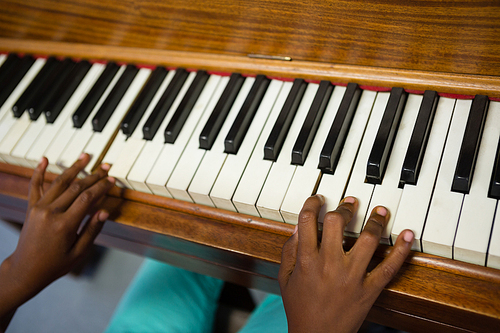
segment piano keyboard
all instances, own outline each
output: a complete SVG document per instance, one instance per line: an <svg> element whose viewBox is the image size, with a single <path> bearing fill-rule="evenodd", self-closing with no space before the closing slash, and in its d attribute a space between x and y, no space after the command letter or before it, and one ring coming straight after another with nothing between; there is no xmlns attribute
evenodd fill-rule
<svg viewBox="0 0 500 333"><path fill-rule="evenodd" d="M90 172L100 163L111 163L110 175L116 177L123 186L141 191L289 223L295 223L304 200L313 193L322 193L327 199L323 212L335 208L343 196L352 195L359 199L359 211L346 229L346 235L358 236L370 210L380 204L387 206L393 214L381 240L389 245L404 228L415 232L414 250L500 269L500 214L498 210L500 194L500 103L479 95L472 100L439 97L436 92L428 91L422 94L408 93L400 88L384 91L363 90L355 83L337 87L326 81L313 82L272 79L261 75L253 77L236 74L227 75L180 69L141 68L131 65L105 64L82 61L1 54L0 62L0 162L34 168L43 155L50 159L49 172L60 173L84 151L93 156L85 171Z"/></svg>

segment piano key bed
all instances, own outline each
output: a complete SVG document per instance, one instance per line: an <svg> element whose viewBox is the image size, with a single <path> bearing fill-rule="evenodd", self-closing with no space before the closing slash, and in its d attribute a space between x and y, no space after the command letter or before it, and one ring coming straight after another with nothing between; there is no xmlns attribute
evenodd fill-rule
<svg viewBox="0 0 500 333"><path fill-rule="evenodd" d="M85 172L90 172L100 163L111 163L110 175L117 178L121 187L112 190L104 203L114 214L97 240L107 245L123 248L230 281L278 293L277 276L282 245L291 234L303 201L312 194L320 193L326 196L324 211L334 209L344 195L354 195L360 200L360 209L346 231L346 247L352 246L372 208L380 204L387 206L393 214L383 237L374 264L389 252L391 243L404 228L412 229L416 236L413 253L394 282L384 291L369 316L370 320L381 322L390 319L393 326L413 330L406 320L410 316L417 323L443 328L485 329L500 324L500 214L499 209L500 102L483 95L455 98L439 92L373 88L353 83L346 85L332 84L331 80L280 79L269 76L126 64L78 61L69 58L39 57L11 53L0 55L0 202L3 218L23 221L30 172L42 156L49 157L49 183L84 151L93 157ZM457 321L457 317L441 319L450 306L464 315ZM422 299L416 296L423 287L428 289ZM434 285L427 282L440 280Z"/></svg>

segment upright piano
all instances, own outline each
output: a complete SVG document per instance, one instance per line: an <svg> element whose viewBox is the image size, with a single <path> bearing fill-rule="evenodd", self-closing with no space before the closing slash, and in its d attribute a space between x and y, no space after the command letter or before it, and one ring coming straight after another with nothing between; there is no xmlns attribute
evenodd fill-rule
<svg viewBox="0 0 500 333"><path fill-rule="evenodd" d="M368 315L369 320L407 331L472 332L497 332L500 328L500 277L499 264L500 222L498 202L498 146L500 86L500 6L497 2L477 1L270 1L207 1L83 0L53 1L0 0L0 86L7 93L0 113L0 218L22 224L26 212L29 181L35 161L28 159L29 148L42 144L42 133L50 137L53 145L71 146L67 155L53 162L45 181L48 186L69 160L90 145L72 138L85 128L108 136L89 135L99 147L93 155L93 165L108 159L115 144L131 149L109 160L116 175L124 172L120 187L113 188L102 203L112 214L96 242L102 245L123 249L252 288L279 294L277 278L283 244L293 232L293 225L304 194L334 188L342 194L360 195L369 186L364 213L380 198L383 202L396 192L396 203L391 209L394 216L405 199L414 205L414 215L423 212L422 229L426 216L436 216L419 235L419 241L395 279L384 290ZM193 125L179 154L183 156L189 141L197 142L193 149L209 156L214 145L225 154L217 170L195 158L177 173L184 174L195 168L185 191L178 195L167 177L157 189L150 182L135 182L131 169L150 174L161 157L144 157L148 168L133 160L126 171L118 170L124 163L112 163L143 154L145 147L132 154L133 133L127 133L127 126L133 126L138 140L153 142L155 133L163 136L174 109L197 109L198 99L167 96L166 91L202 97L212 79L220 81L212 89L222 97L208 98L198 115L182 120ZM238 206L234 189L229 195L229 210L212 193L215 187L213 181L204 197L195 187L203 188L207 178L221 179L226 173L220 170L252 136L260 140L249 147L242 168L246 174L252 156L265 154L273 130L279 138L272 142L264 178L273 179L272 170L282 160L296 159L289 177L281 195L259 186L258 202ZM331 147L321 170L312 152L324 152L313 136L328 135L332 121L357 108L356 113L333 132L343 155L335 155ZM427 195L436 198L442 189L450 190L455 198L438 205L405 198L407 188L427 182ZM366 160L344 167L344 184L326 187L326 178L339 173L337 162L349 155L376 159L374 173L369 173ZM410 174L420 177L413 186L410 175L401 185L401 163L414 136L421 138L410 156L424 156ZM67 134L49 133L56 122L45 108L64 92L68 93L58 112L66 113ZM243 109L255 116L252 121L241 121L244 134L227 141L231 127L211 113L217 109L235 124ZM31 100L40 110L17 102L49 64L60 70L58 75L48 73ZM104 96L92 108L76 113L106 70L114 71L100 93ZM432 142L441 137L441 148L434 159L434 176L424 182L425 159ZM382 132L378 126L392 110L393 114L377 159L374 146ZM391 230L374 255L373 266L391 251ZM303 122L291 119L278 126L267 125L272 117L285 116L286 104ZM364 220L361 216L358 228L349 228L345 240L346 250L353 244ZM141 113L149 113L151 120L125 115L149 97L150 104L144 102ZM77 64L85 64L87 85L76 86ZM29 62L16 84L1 77L2 73L14 68L9 77L14 78L24 63ZM306 139L285 139L282 149L278 139L289 130ZM263 197L280 198L277 210L270 209ZM478 255L470 239L482 239L483 253ZM312 176L314 183L293 183L299 175ZM247 195L242 175L235 181L239 191ZM459 223L451 221L468 214L477 220ZM451 229L451 234L430 234L431 229ZM277 107L261 111L268 98ZM198 146L198 136L206 129L206 141ZM45 147L42 151L30 150L41 156L56 148ZM287 164L278 173L277 180L291 169ZM444 117L445 126L439 131L435 122ZM417 125L423 126L419 136L409 129ZM362 182L352 186L347 182L359 176ZM359 119L364 107L367 117L362 126ZM352 131L359 133L358 143L352 143ZM395 187L384 192L387 184L390 177ZM491 217L488 222L481 216L487 210ZM160 66L155 87L152 77ZM327 196L329 208L337 204ZM162 108L147 105L156 103L167 105ZM476 235L476 229L486 230L486 234ZM359 140L372 136L373 143ZM420 119L426 109L428 121ZM22 159L15 154L25 148ZM259 117L261 124L250 126ZM249 185L257 176L249 175ZM261 132L269 131L268 141ZM168 162L172 154L162 158Z"/></svg>

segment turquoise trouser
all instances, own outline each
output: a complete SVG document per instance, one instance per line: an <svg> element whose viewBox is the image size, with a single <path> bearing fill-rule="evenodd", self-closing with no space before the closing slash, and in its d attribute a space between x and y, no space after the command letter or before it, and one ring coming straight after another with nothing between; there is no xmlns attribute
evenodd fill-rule
<svg viewBox="0 0 500 333"><path fill-rule="evenodd" d="M217 302L224 282L214 278L194 273L152 260L146 259L118 305L107 329L106 333L125 332L187 332L191 333L204 332L211 333L214 324L215 314L218 306ZM281 297L274 295L269 295L254 311L240 333L287 332L287 322Z"/></svg>

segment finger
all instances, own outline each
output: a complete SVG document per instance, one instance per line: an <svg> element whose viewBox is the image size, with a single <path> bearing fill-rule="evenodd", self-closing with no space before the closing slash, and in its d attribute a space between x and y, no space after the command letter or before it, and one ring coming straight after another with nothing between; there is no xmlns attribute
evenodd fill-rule
<svg viewBox="0 0 500 333"><path fill-rule="evenodd" d="M390 214L386 208L382 206L378 206L373 209L369 218L360 236L351 250L349 254L353 259L353 263L360 272L365 271L375 251L379 244L382 233L389 220Z"/></svg>
<svg viewBox="0 0 500 333"><path fill-rule="evenodd" d="M287 285L289 279L291 274L292 274L295 267L297 254L298 244L297 226L296 226L293 234L287 241L284 245L282 250L281 263L279 271L278 278L279 284L283 287Z"/></svg>
<svg viewBox="0 0 500 333"><path fill-rule="evenodd" d="M50 204L64 192L78 175L80 171L82 171L89 162L91 157L88 154L82 153L79 158L71 167L67 169L59 176L53 181L49 189L45 194L42 200L44 204Z"/></svg>
<svg viewBox="0 0 500 333"><path fill-rule="evenodd" d="M97 169L95 173L75 182L71 183L67 189L57 198L54 201L51 205L54 209L63 212L69 207L82 192L96 183L101 179L107 176L107 173L110 167L110 164L103 164Z"/></svg>
<svg viewBox="0 0 500 333"><path fill-rule="evenodd" d="M44 175L48 164L48 160L43 156L33 173L30 183L29 187L28 204L28 211L42 198L43 194Z"/></svg>
<svg viewBox="0 0 500 333"><path fill-rule="evenodd" d="M365 285L378 295L378 294L393 278L397 273L410 252L414 237L414 233L410 230L404 230L398 237L394 246L391 252L368 276L365 281Z"/></svg>
<svg viewBox="0 0 500 333"><path fill-rule="evenodd" d="M85 216L89 211L92 206L107 193L110 188L114 185L115 179L112 177L109 177L102 179L89 188L83 191L75 200L71 205L66 212L69 221L74 221L73 228L77 229L80 223Z"/></svg>
<svg viewBox="0 0 500 333"><path fill-rule="evenodd" d="M343 253L343 235L345 227L352 219L358 208L358 201L353 197L347 197L341 201L341 202L335 211L328 212L324 217L323 226L323 234L322 238L321 251L331 254L334 251L342 251L338 253Z"/></svg>
<svg viewBox="0 0 500 333"><path fill-rule="evenodd" d="M301 255L308 255L318 251L318 237L317 224L318 216L325 199L320 195L315 195L310 197L306 200L298 218L298 253Z"/></svg>
<svg viewBox="0 0 500 333"><path fill-rule="evenodd" d="M109 216L108 212L104 210L98 210L92 217L83 227L72 251L75 257L80 257L86 253L94 242L95 239L98 235L102 229L104 223Z"/></svg>

